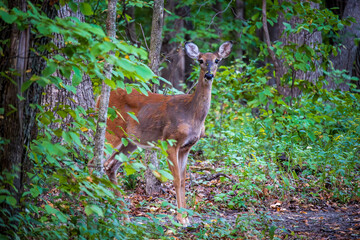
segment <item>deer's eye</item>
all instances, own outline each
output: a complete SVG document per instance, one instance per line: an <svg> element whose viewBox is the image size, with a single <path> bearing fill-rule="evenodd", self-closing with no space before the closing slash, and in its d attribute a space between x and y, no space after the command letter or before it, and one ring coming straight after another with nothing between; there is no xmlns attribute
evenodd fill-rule
<svg viewBox="0 0 360 240"><path fill-rule="evenodd" d="M219 61L221 60L217 59L215 61L216 64L220 62Z"/></svg>
<svg viewBox="0 0 360 240"><path fill-rule="evenodd" d="M204 62L201 58L199 61L200 64L203 64Z"/></svg>

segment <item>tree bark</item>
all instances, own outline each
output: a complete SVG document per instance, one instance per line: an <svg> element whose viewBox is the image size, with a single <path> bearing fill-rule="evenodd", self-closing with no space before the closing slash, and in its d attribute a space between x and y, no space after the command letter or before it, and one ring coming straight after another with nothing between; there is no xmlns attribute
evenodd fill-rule
<svg viewBox="0 0 360 240"><path fill-rule="evenodd" d="M150 60L149 66L156 75L159 75L160 57L161 48L162 42L163 15L164 9L164 0L154 0L153 12L152 23L151 38L149 58ZM151 163L156 169L159 165L156 152L153 150L145 150L145 160L147 165L146 174L145 172L146 180L146 192L149 196L160 192L160 188L161 184L159 180L155 176L149 166ZM154 85L154 92L158 91L156 85Z"/></svg>
<svg viewBox="0 0 360 240"><path fill-rule="evenodd" d="M0 77L0 108L4 108L4 115L0 117L0 135L4 140L8 139L9 143L4 145L4 149L0 152L1 165L0 166L0 171L7 170L13 170L17 165L19 168L17 172L18 177L14 185L18 190L16 194L20 197L22 193L22 186L23 182L26 177L26 171L30 165L26 152L31 140L35 138L37 134L35 120L36 108L31 108L30 104L38 104L41 94L42 89L38 84L34 83L23 93L21 91L22 84L34 74L39 75L45 67L45 61L28 49L34 48L39 44L48 44L49 38L36 38L31 36L30 30L30 26L23 30L19 30L16 24L11 25L5 25L2 31L1 40L10 39L10 46L1 46L4 50L4 55L0 57L0 71L8 72L10 68L15 69L16 74L10 75L14 82L14 84L4 77ZM54 18L56 14L55 7L50 5L48 1L43 1L42 10L49 18ZM15 1L10 1L8 6L10 10L15 7L23 11L27 11L27 5L26 1L20 0ZM25 99L20 100L17 95L17 94ZM46 55L45 51L39 55Z"/></svg>
<svg viewBox="0 0 360 240"><path fill-rule="evenodd" d="M11 26L10 44L8 64L5 69L1 70L9 71L10 68L14 69L10 76L13 82L1 76L1 107L4 108L4 113L2 121L2 137L8 142L3 147L0 158L1 160L1 171L5 170L14 173L16 176L13 183L15 189L9 186L9 189L13 194L19 202L22 192L22 173L21 169L24 158L24 141L27 136L24 136L24 124L23 120L24 116L24 101L20 100L18 95L22 97L21 86L26 80L26 71L28 67L28 59L30 39L30 31L29 27L23 30L18 29L16 24L14 22ZM16 7L25 12L27 9L27 3L23 0L12 2L9 7L10 9Z"/></svg>
<svg viewBox="0 0 360 240"><path fill-rule="evenodd" d="M96 174L102 176L104 172L103 167L104 159L103 161L105 138L106 127L107 119L107 113L109 102L110 92L111 88L103 80L102 85L102 89L100 99L100 103L98 117L96 132L94 142L95 142L94 153L94 164L96 168ZM107 17L106 24L107 35L111 38L115 38L116 34L116 8L117 0L108 0L108 13ZM112 79L112 71L113 65L107 62L106 62L104 67L105 75L106 79ZM109 54L114 55L111 51Z"/></svg>
<svg viewBox="0 0 360 240"><path fill-rule="evenodd" d="M33 104L38 104L41 96L42 88L36 83L32 84L25 92L21 93L21 88L24 82L28 80L34 74L39 75L45 66L45 62L42 57L35 55L34 52L30 52L30 48L35 48L40 44L47 44L50 39L31 36L30 25L22 30L18 29L16 24L9 25L4 22L0 21L2 30L0 38L2 40L10 39L10 45L3 45L6 41L0 43L4 53L0 58L0 72L6 72L12 81L0 75L0 108L4 110L0 115L0 136L1 140L6 142L1 144L0 153L0 170L1 174L5 171L13 174L12 184L8 184L4 186L15 198L19 204L24 190L24 185L28 179L27 171L31 168L32 164L29 160L27 151L31 141L37 136L36 115L36 108L29 107ZM14 208L8 209L10 215L4 216L0 216L6 224L16 227L18 223L16 218L11 217L18 211L18 205ZM21 0L9 1L8 9L16 8L25 12L27 11L27 1ZM42 7L43 12L52 19L55 15L55 7L50 6L48 1L44 1ZM39 54L46 55L46 51ZM2 206L9 206L2 202ZM14 69L13 73L10 69Z"/></svg>
<svg viewBox="0 0 360 240"><path fill-rule="evenodd" d="M236 0L235 3L236 7L235 12L235 20L241 21L245 21L244 18L245 9L245 5L244 1L240 0ZM236 55L238 59L242 59L243 57L243 52L240 46L236 50ZM236 37L236 41L240 43L241 35L242 34L241 31L236 31L235 35Z"/></svg>
<svg viewBox="0 0 360 240"><path fill-rule="evenodd" d="M317 31L310 33L308 31L302 30L298 33L292 33L287 36L283 34L285 27L283 23L286 21L284 17L283 13L279 13L278 21L272 29L271 34L267 29L267 23L265 23L263 18L264 32L266 42L269 50L270 56L273 62L275 67L276 77L276 82L277 88L280 93L285 96L297 97L301 92L297 89L293 89L293 87L286 86L282 86L281 81L280 81L283 76L288 73L289 68L285 63L284 65L284 60L278 59L270 48L271 44L270 35L273 39L272 40L273 42L277 40L282 42L284 46L289 45L295 43L299 47L303 45L307 45L313 47L314 49L317 44L321 44L322 42L321 32ZM321 76L322 72L320 66L321 62L313 60L316 67L314 71L309 71L305 72L298 70L293 70L292 75L293 80L296 79L301 79L309 81L315 84L318 78ZM294 28L298 24L303 22L303 19L301 19L297 16L293 16L289 22L290 25ZM309 2L312 9L319 9L319 4L313 2ZM263 0L263 17L266 10L266 9L264 13L264 3L266 8L266 2L267 1ZM279 1L280 5L283 1L287 1L291 2L291 0L283 0Z"/></svg>
<svg viewBox="0 0 360 240"><path fill-rule="evenodd" d="M154 2L153 11L152 24L151 37L150 50L149 57L150 61L149 66L156 75L159 75L160 57L162 42L162 36L163 20L164 4L164 0L155 0Z"/></svg>
<svg viewBox="0 0 360 240"><path fill-rule="evenodd" d="M45 94L42 95L42 105L46 106L46 110L57 112L59 109L61 105L65 106L66 105L71 107L71 109L75 109L77 106L81 106L86 110L91 109L95 107L95 103L94 99L91 79L88 75L84 75L82 81L76 88L76 94L73 93L63 88L59 89L53 85L48 85L45 89ZM85 22L85 18L83 14L78 10L77 12L73 12L67 4L59 8L57 16L61 18L72 17L78 18L80 21ZM53 129L60 128L64 130L68 129L68 127L73 120L73 119L70 115L65 119L63 119L61 124L57 123L51 123L50 127ZM65 43L63 39L63 36L59 34L55 34L53 42L59 48L65 47ZM62 76L59 70L58 70L53 74L62 79L63 85L72 85L72 76L68 79ZM59 142L62 138L55 138L53 142ZM75 0L75 2L79 3L79 0Z"/></svg>
<svg viewBox="0 0 360 240"><path fill-rule="evenodd" d="M321 32L317 31L311 33L302 29L299 33L294 34L290 34L288 37L284 36L280 40L286 45L294 43L299 47L305 45L309 46L315 49L316 45L321 44L322 40ZM315 71L309 71L305 72L298 70L293 75L297 79L301 79L309 81L315 84L317 80L322 74L321 67L320 69L321 62L314 62L317 67ZM301 19L297 16L291 19L290 23L293 28L298 24L302 23L304 19ZM319 3L310 2L310 7L314 9L319 9ZM282 68L282 73L285 74L286 70ZM281 23L283 27L284 26L282 21Z"/></svg>
<svg viewBox="0 0 360 240"><path fill-rule="evenodd" d="M343 17L344 18L352 17L355 18L355 23L353 23L349 26L345 26L345 28L339 32L340 38L340 51L337 56L332 56L331 59L334 69L342 70L346 70L347 74L352 75L353 68L356 54L357 46L355 43L355 38L360 38L360 0L348 0L344 10ZM335 82L331 77L327 78L329 84L325 87L328 89L334 89L338 88L344 91L350 90L347 82L342 83L338 85Z"/></svg>

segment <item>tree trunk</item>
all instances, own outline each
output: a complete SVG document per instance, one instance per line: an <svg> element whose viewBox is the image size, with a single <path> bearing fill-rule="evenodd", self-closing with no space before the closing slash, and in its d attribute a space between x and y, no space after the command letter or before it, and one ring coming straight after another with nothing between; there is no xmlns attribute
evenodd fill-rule
<svg viewBox="0 0 360 240"><path fill-rule="evenodd" d="M135 7L132 6L126 7L126 4L124 0L124 12L123 16L125 20L126 24L125 30L127 37L133 45L135 45L138 47L142 46L141 45L141 41L140 43L137 39L136 33L135 22L133 21L129 22L126 16L124 15L126 14L132 18L133 20L135 17Z"/></svg>
<svg viewBox="0 0 360 240"><path fill-rule="evenodd" d="M26 71L28 67L28 59L30 39L30 31L29 27L23 30L18 29L16 24L12 24L10 36L10 49L8 57L5 61L8 61L8 64L4 70L14 69L14 72L10 76L14 82L12 82L1 76L1 107L4 108L4 113L1 126L3 126L2 137L8 142L4 146L0 157L1 161L1 171L5 170L13 172L16 176L13 183L15 190L9 186L9 190L15 195L19 202L22 193L22 189L21 168L23 164L24 156L24 141L27 136L24 136L24 102L19 99L17 95L22 97L21 86L26 80ZM27 4L25 0L20 0L11 3L9 8L16 7L25 12L27 9Z"/></svg>
<svg viewBox="0 0 360 240"><path fill-rule="evenodd" d="M160 57L161 48L162 42L163 15L164 9L164 0L155 0L154 2L152 22L151 39L149 58L150 60L149 66L156 75L159 75ZM155 176L149 166L151 163L156 169L159 165L156 152L153 150L146 150L145 155L145 159L147 167L145 175L146 177L146 192L149 196L160 192L160 188L161 184L159 180ZM155 93L157 88L154 84L154 91Z"/></svg>
<svg viewBox="0 0 360 240"><path fill-rule="evenodd" d="M49 38L36 38L30 36L30 26L23 30L19 30L15 24L10 25L5 25L2 31L1 40L10 39L10 46L1 46L4 50L4 54L0 59L0 71L8 71L11 67L17 74L13 74L11 77L16 85L4 77L0 77L0 108L4 108L4 116L0 118L0 132L3 139L8 139L9 143L4 145L4 149L0 153L1 164L0 171L7 170L15 170L15 166L20 167L16 171L18 176L14 185L17 189L17 196L20 197L22 193L22 187L23 181L26 176L26 171L29 167L27 152L27 148L32 140L36 137L36 129L35 120L36 108L31 108L30 104L38 104L41 96L42 89L38 84L34 83L23 93L21 91L22 84L34 74L39 75L45 67L45 60L29 50L37 46L37 44L47 44ZM42 7L43 12L50 18L54 18L56 12L54 6L50 6L49 1L44 1ZM16 7L23 11L27 11L27 1L19 0L9 2L9 9ZM17 95L17 94L25 99L20 100ZM46 53L40 53L40 55L46 55Z"/></svg>
<svg viewBox="0 0 360 240"><path fill-rule="evenodd" d="M96 132L94 142L95 142L94 153L94 160L93 162L96 168L96 173L102 176L104 171L103 166L104 161L103 161L105 138L106 127L107 119L107 113L109 102L110 92L111 88L103 80L102 85L102 89L100 99L100 103L98 117ZM116 34L116 8L117 0L108 0L108 13L107 17L106 24L107 35L111 38L115 38ZM113 65L107 62L106 61L104 68L105 74L105 78L110 79L111 81L112 75L112 71ZM115 55L111 51L110 54Z"/></svg>
<svg viewBox="0 0 360 240"><path fill-rule="evenodd" d="M87 110L95 107L95 103L93 93L92 85L90 77L84 74L83 80L76 88L76 94L73 93L63 88L59 89L53 85L48 85L45 90L45 93L42 97L42 105L46 106L47 110L56 112L56 111L60 110L60 105L66 105L71 107L71 109L75 109L78 106L80 106ZM72 17L78 18L81 22L85 21L84 15L78 10L77 12L73 12L67 4L59 8L57 16L61 18ZM51 123L50 127L54 129L59 128L66 130L70 124L74 120L69 114L68 117L62 121L61 125L58 123ZM55 34L53 42L59 48L65 47L65 43L63 39L63 36L59 34ZM58 69L54 74L54 75L62 79L63 85L72 85L72 76L68 79L62 76ZM58 143L62 138L57 138L53 140ZM80 2L79 0L75 1L76 2Z"/></svg>
<svg viewBox="0 0 360 240"><path fill-rule="evenodd" d="M166 8L170 11L175 13L179 18L172 22L167 24L172 26L173 31L168 32L165 36L163 41L162 50L165 56L167 67L163 69L161 73L162 77L166 79L171 82L173 87L181 91L181 85L185 79L185 56L183 48L181 43L174 42L170 44L170 40L176 37L176 35L182 31L185 26L185 22L184 18L189 15L189 8L187 7L176 8L178 1L168 1Z"/></svg>
<svg viewBox="0 0 360 240"><path fill-rule="evenodd" d="M240 0L236 0L235 3L236 7L235 12L235 20L241 21L245 21L244 18L245 9L245 5L244 1ZM238 47L236 50L236 55L238 59L242 59L243 55L243 52L241 47ZM241 33L242 35L241 31L236 31L235 36L236 34L236 38L235 41L239 43L240 43Z"/></svg>
<svg viewBox="0 0 360 240"><path fill-rule="evenodd" d="M8 72L12 81L0 75L0 107L4 112L0 114L0 139L6 143L2 143L0 150L0 169L1 175L4 171L13 173L14 178L11 184L3 185L15 198L19 204L24 189L24 185L28 179L27 171L31 168L32 164L27 155L27 150L31 142L37 136L36 115L36 108L29 107L33 104L38 104L40 99L42 89L38 84L34 83L23 93L21 91L22 84L29 79L34 74L39 75L45 66L45 61L28 49L35 48L39 43L48 44L49 38L36 38L31 36L30 26L22 30L18 29L16 24L9 25L1 21L2 33L0 37L1 40L10 39L10 45L2 45L5 41L0 43L5 55L0 56L0 72ZM10 215L5 216L1 215L2 220L9 226L16 227L18 223L16 218L12 217L18 211L18 207L8 209ZM16 8L22 11L27 11L27 1L21 0L16 1L10 1L8 5L8 9ZM55 15L55 8L49 5L49 1L43 1L42 10L52 19ZM40 55L46 55L46 53L40 53ZM14 68L14 72L9 71ZM8 207L4 202L3 204Z"/></svg>
<svg viewBox="0 0 360 240"><path fill-rule="evenodd" d="M287 36L283 34L285 28L284 24L285 20L283 13L279 13L278 21L271 30L272 30L265 39L268 39L267 45L271 47L270 36L272 37L272 42L278 40L282 42L284 46L289 45L295 43L299 47L303 45L307 45L315 48L316 45L322 43L322 39L321 32L317 31L311 33L307 31L303 30L297 33L292 33ZM276 58L275 70L276 68L276 83L279 93L285 96L290 96L295 97L299 95L300 91L291 87L287 86L281 86L280 80L284 75L288 73L289 68L285 63L284 65L284 60L278 59L273 55L271 50L269 50L273 63ZM321 62L314 60L315 67L316 66L315 71L309 71L305 72L298 70L292 72L292 79L301 79L316 83L317 79L321 76L322 72L320 66ZM301 19L297 16L293 16L288 23L294 28L297 24L302 23L303 19ZM319 9L319 4L310 1L311 8L315 9ZM279 1L280 5L283 1ZM286 1L292 1L290 0L283 0ZM265 34L266 36L266 31L264 29ZM267 28L264 24L264 28Z"/></svg>
<svg viewBox="0 0 360 240"><path fill-rule="evenodd" d="M269 53L275 69L275 83L280 94L281 92L281 74L280 62L275 55L274 51L271 48L271 41L269 32L268 28L267 19L267 9L266 0L263 0L262 3L262 19L264 35L264 39L266 43Z"/></svg>
<svg viewBox="0 0 360 240"><path fill-rule="evenodd" d="M291 34L288 36L283 36L280 41L281 41L286 45L294 43L299 47L306 45L315 48L315 46L322 43L322 39L321 32L317 31L311 33L302 29L300 32L295 34ZM322 72L320 66L321 62L315 62L315 65L318 66L314 72L310 71L304 72L299 70L295 72L295 79L301 79L309 81L315 84L318 78L321 76ZM288 23L290 23L293 28L298 24L302 23L304 19L302 19L297 16L290 19L292 20ZM319 3L310 2L310 7L314 9L319 9ZM282 71L283 74L287 72L284 68ZM281 23L283 27L284 26L282 21ZM301 0L304 1L306 0Z"/></svg>
<svg viewBox="0 0 360 240"><path fill-rule="evenodd" d="M337 56L332 56L331 59L334 69L345 70L350 76L352 73L356 54L357 46L355 43L355 39L360 37L360 0L348 0L344 10L343 17L344 18L352 17L355 18L355 22L341 30L339 34L340 36L340 40L339 44L341 49ZM339 88L344 91L349 90L349 87L346 82L337 85L332 77L328 77L328 81L329 85L325 86L328 89L334 89Z"/></svg>
<svg viewBox="0 0 360 240"><path fill-rule="evenodd" d="M154 2L153 11L152 24L151 37L150 50L149 57L150 61L149 66L156 75L159 75L160 57L161 48L162 44L162 36L163 20L164 4L164 0L155 0Z"/></svg>

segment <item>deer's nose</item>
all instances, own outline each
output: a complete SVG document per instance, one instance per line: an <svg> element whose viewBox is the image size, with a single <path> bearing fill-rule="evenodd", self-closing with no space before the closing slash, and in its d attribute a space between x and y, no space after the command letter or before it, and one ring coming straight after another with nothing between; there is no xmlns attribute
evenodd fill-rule
<svg viewBox="0 0 360 240"><path fill-rule="evenodd" d="M205 74L205 78L208 80L209 80L213 79L214 75L211 73L209 72Z"/></svg>

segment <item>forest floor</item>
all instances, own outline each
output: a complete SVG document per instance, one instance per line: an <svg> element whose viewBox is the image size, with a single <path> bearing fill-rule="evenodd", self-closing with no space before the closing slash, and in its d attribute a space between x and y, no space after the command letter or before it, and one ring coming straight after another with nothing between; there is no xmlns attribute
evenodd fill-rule
<svg viewBox="0 0 360 240"><path fill-rule="evenodd" d="M187 192L188 208L199 214L190 216L190 222L197 227L182 228L180 235L166 232L175 239L196 239L201 228L208 232L207 236L211 235L214 230L209 228L215 228L222 222L222 227L227 228L238 225L244 225L244 219L248 218L249 231L262 232L266 239L276 238L281 239L360 239L360 204L358 200L346 205L341 204L333 200L320 197L314 200L309 193L308 198L302 194L285 197L279 197L269 194L258 194L259 198L244 207L240 207L231 209L226 203L217 200L214 196L219 193L231 191L235 179L232 175L212 174L197 163L190 167L192 180L188 179ZM146 196L143 180L137 179L135 190L129 190L127 199L131 202L130 215L133 222L139 217L145 217L149 215L175 215L173 208L162 203L166 201L175 205L175 192L170 180L162 185L162 193L155 196ZM246 228L240 226L241 230L235 231L229 237L213 238L209 239L258 239L259 234L253 234L246 232ZM164 225L172 224L168 220ZM224 178L229 180L224 183Z"/></svg>

